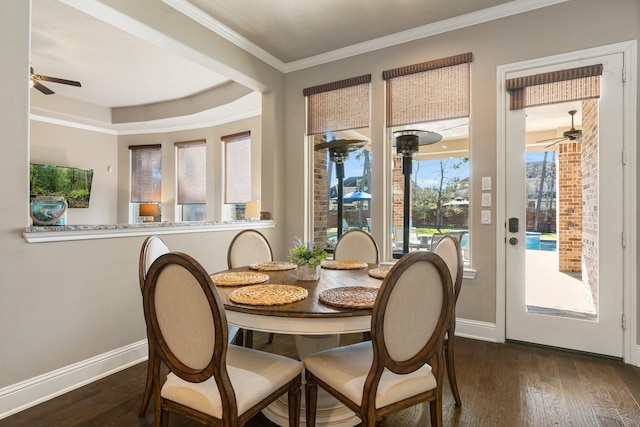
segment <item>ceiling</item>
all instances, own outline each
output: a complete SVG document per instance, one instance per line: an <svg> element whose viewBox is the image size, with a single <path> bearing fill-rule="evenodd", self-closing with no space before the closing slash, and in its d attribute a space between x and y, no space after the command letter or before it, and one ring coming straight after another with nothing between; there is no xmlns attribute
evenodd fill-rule
<svg viewBox="0 0 640 427"><path fill-rule="evenodd" d="M232 1L212 0L159 0L222 35L259 58L285 72L391 45L445 31L553 4L564 0L396 0L352 0L348 2L336 0L317 0L313 2L294 0L238 0ZM80 3L74 0L33 0L31 65L37 74L81 81L81 88L43 81L47 87L56 92L52 97L65 97L109 108L140 106L195 96L234 83L224 76L114 27L70 5ZM237 102L239 109L260 109L259 93ZM218 109L218 116L239 114L230 105ZM32 99L46 97L32 88ZM203 114L193 115L190 120L203 120Z"/></svg>

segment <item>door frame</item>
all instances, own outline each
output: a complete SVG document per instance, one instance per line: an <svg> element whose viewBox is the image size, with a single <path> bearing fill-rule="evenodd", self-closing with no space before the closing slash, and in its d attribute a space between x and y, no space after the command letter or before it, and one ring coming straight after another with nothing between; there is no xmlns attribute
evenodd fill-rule
<svg viewBox="0 0 640 427"><path fill-rule="evenodd" d="M504 343L506 339L506 222L506 187L505 183L506 173L505 155L506 145L506 115L508 107L508 96L505 84L507 74L520 71L565 63L590 57L604 56L616 53L624 53L623 66L627 77L623 89L623 148L625 155L626 166L623 172L624 184L623 229L626 236L626 245L623 255L624 268L623 275L623 310L626 320L626 327L623 332L623 356L625 362L637 366L640 359L640 349L637 342L637 278L636 255L637 251L636 240L637 235L636 206L636 158L637 152L635 144L637 130L635 124L637 120L636 110L637 94L636 74L637 54L637 41L633 40L605 46L503 65L497 67L497 124L496 193L496 340Z"/></svg>

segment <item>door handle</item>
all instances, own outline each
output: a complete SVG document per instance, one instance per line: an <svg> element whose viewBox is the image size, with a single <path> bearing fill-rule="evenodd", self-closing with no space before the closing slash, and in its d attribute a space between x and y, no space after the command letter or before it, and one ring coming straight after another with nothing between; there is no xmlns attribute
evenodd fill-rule
<svg viewBox="0 0 640 427"><path fill-rule="evenodd" d="M509 243L512 245L517 245L518 243L518 239L516 237L512 237L509 239Z"/></svg>

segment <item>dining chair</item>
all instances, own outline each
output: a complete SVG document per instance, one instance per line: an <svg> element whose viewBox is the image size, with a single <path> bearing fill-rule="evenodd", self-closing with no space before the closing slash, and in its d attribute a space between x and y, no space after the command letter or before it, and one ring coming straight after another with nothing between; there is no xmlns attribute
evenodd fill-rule
<svg viewBox="0 0 640 427"><path fill-rule="evenodd" d="M372 264L378 264L379 260L379 251L378 246L374 238L367 232L358 229L354 229L342 234L338 240L334 249L333 258L337 260L350 260L363 261Z"/></svg>
<svg viewBox="0 0 640 427"><path fill-rule="evenodd" d="M148 270L154 261L162 255L169 252L169 248L161 237L153 235L146 238L142 245L139 257L139 281L141 293L143 291L144 285ZM153 388L153 375L152 368L155 366L156 352L149 337L149 332L147 329L148 351L148 359L146 383L142 403L138 416L142 418L145 414L149 404Z"/></svg>
<svg viewBox="0 0 640 427"><path fill-rule="evenodd" d="M144 312L149 334L158 355L155 361L153 381L156 401L155 426L168 426L170 413L174 412L208 425L241 426L286 392L288 396L289 427L299 427L300 419L301 385L303 364L297 360L228 343L227 321L223 303L208 273L195 259L185 253L171 252L159 257L152 265L146 278L143 293ZM169 373L161 379L159 367L161 361L168 369Z"/></svg>
<svg viewBox="0 0 640 427"><path fill-rule="evenodd" d="M462 405L457 384L455 369L455 334L456 320L455 309L457 301L461 288L463 276L463 261L461 245L460 241L454 236L450 235L444 235L440 239L433 252L439 255L445 262L451 275L451 279L453 288L453 297L452 312L444 343L444 348L446 363L447 374L451 390L457 407Z"/></svg>
<svg viewBox="0 0 640 427"><path fill-rule="evenodd" d="M249 264L267 261L273 261L273 254L272 249L268 241L264 235L258 231L253 229L246 229L235 235L230 244L227 253L227 264L229 269L244 266L248 266Z"/></svg>
<svg viewBox="0 0 640 427"><path fill-rule="evenodd" d="M273 254L272 249L268 241L264 235L258 231L253 229L246 229L235 235L230 244L227 253L227 264L229 269L246 266L255 263L267 261L273 261ZM253 330L241 330L240 333L244 338L244 345L248 347L253 347ZM272 343L274 338L274 333L269 334L268 343Z"/></svg>
<svg viewBox="0 0 640 427"><path fill-rule="evenodd" d="M323 351L304 358L305 376L306 426L315 427L318 386L341 401L361 419L363 427L374 427L378 421L392 413L426 401L430 402L431 426L442 426L442 395L444 352L443 343L451 312L452 298L451 277L443 260L436 254L425 251L415 251L404 256L392 268L382 283L372 310L371 327L372 340Z"/></svg>

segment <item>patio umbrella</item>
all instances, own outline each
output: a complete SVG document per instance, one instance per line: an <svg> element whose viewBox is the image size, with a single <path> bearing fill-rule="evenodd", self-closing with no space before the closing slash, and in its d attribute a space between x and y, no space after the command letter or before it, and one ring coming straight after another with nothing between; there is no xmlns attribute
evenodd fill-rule
<svg viewBox="0 0 640 427"><path fill-rule="evenodd" d="M360 190L356 190L343 196L343 200L344 202L363 201L367 201L371 199L371 194L368 193Z"/></svg>

